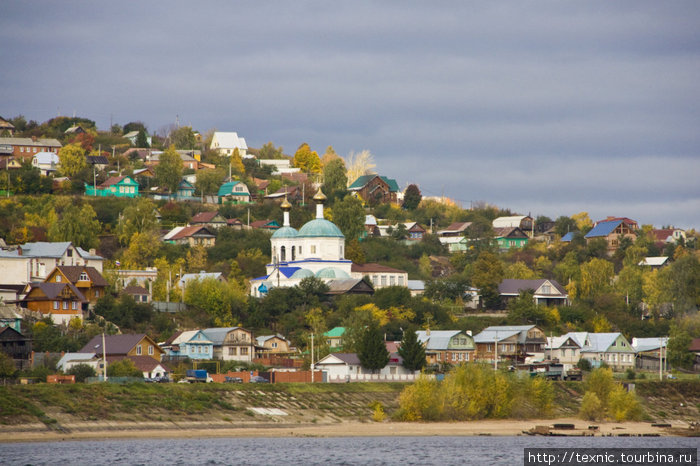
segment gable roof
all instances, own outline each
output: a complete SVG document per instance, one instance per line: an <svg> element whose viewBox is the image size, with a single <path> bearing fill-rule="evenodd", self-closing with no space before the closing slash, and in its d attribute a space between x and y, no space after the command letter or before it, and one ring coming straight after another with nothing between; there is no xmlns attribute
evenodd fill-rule
<svg viewBox="0 0 700 466"><path fill-rule="evenodd" d="M522 216L506 216L497 218L492 221L492 226L495 228L505 228L520 227L523 220L531 217L520 215Z"/></svg>
<svg viewBox="0 0 700 466"><path fill-rule="evenodd" d="M221 197L230 195L231 196L249 196L249 191L246 185L240 181L230 181L221 185L218 191L217 196ZM237 185L241 185L241 187L246 188L242 191L236 192L234 189Z"/></svg>
<svg viewBox="0 0 700 466"><path fill-rule="evenodd" d="M202 331L212 343L216 346L221 346L229 332L234 330L239 329L251 334L253 333L241 327L221 327L219 328L211 328L203 329Z"/></svg>
<svg viewBox="0 0 700 466"><path fill-rule="evenodd" d="M561 238L561 242L571 242L574 238L576 233L579 233L577 232L568 232Z"/></svg>
<svg viewBox="0 0 700 466"><path fill-rule="evenodd" d="M36 163L44 165L49 164L58 164L60 160L57 154L53 152L37 152L33 158L38 162Z"/></svg>
<svg viewBox="0 0 700 466"><path fill-rule="evenodd" d="M106 286L109 284L96 268L89 266L65 266L61 265L56 267L73 285L79 281L80 276L83 272L87 273L88 277L94 286Z"/></svg>
<svg viewBox="0 0 700 466"><path fill-rule="evenodd" d="M334 327L334 328L324 333L324 336L329 337L341 337L344 335L345 331L345 327Z"/></svg>
<svg viewBox="0 0 700 466"><path fill-rule="evenodd" d="M327 283L329 289L326 294L333 295L343 294L352 291L356 293L362 293L371 294L374 292L374 288L362 279L356 279L351 278L347 279L338 279L332 280Z"/></svg>
<svg viewBox="0 0 700 466"><path fill-rule="evenodd" d="M115 177L111 177L104 181L99 187L104 188L119 184L126 181L128 179L128 184L137 184L136 182L132 180L129 176L117 176Z"/></svg>
<svg viewBox="0 0 700 466"><path fill-rule="evenodd" d="M494 238L521 238L525 239L529 237L518 227L503 227L501 228L493 228L494 232Z"/></svg>
<svg viewBox="0 0 700 466"><path fill-rule="evenodd" d="M519 335L518 340L519 343L525 343L527 336L527 332L531 329L537 327L534 325L523 325L521 326L492 326L488 327L474 337L473 336L475 343L492 343L495 341L501 341L515 335Z"/></svg>
<svg viewBox="0 0 700 466"><path fill-rule="evenodd" d="M244 138L238 136L236 132L215 132L213 136L212 141L211 148L214 149L220 148L223 149L232 149L236 148L243 149L247 150L248 147ZM214 146L215 142L219 145Z"/></svg>
<svg viewBox="0 0 700 466"><path fill-rule="evenodd" d="M38 298L29 297L29 293L35 289L40 289L47 299L55 299L60 296L60 295L67 286L70 290L79 301L83 303L87 302L87 300L83 294L71 283L59 282L61 283L47 282L34 282L28 284L29 290L23 301L34 301Z"/></svg>
<svg viewBox="0 0 700 466"><path fill-rule="evenodd" d="M120 334L116 335L104 335L105 343L104 347L107 355L125 355L131 350L143 339L149 337L145 334ZM82 348L78 351L81 353L93 353L102 354L103 350L102 341L103 335L96 335ZM158 346L154 343L156 347Z"/></svg>
<svg viewBox="0 0 700 466"><path fill-rule="evenodd" d="M432 330L429 332L422 330L418 330L416 334L419 342L425 345L425 350L443 350L448 348L450 340L456 335L462 333L460 330Z"/></svg>
<svg viewBox="0 0 700 466"><path fill-rule="evenodd" d="M588 232L585 236L585 238L602 237L606 237L614 231L622 222L622 220L613 220L611 221L604 221L600 222Z"/></svg>
<svg viewBox="0 0 700 466"><path fill-rule="evenodd" d="M354 365L358 366L361 365L359 358L356 353L331 353L316 363L316 365L327 364L337 364ZM338 361L334 361L335 358Z"/></svg>
<svg viewBox="0 0 700 466"><path fill-rule="evenodd" d="M165 235L163 239L166 240L174 240L183 239L195 236L202 237L217 237L204 225L190 225L192 226L180 227L176 227Z"/></svg>
<svg viewBox="0 0 700 466"><path fill-rule="evenodd" d="M220 215L218 211L205 211L196 214L191 218L190 223L209 223L213 221L215 217Z"/></svg>
<svg viewBox="0 0 700 466"><path fill-rule="evenodd" d="M498 285L499 294L517 295L523 291L531 290L535 292L545 283L550 283L556 292L549 293L552 295L561 295L563 296L568 295L566 289L553 279L536 279L532 280L518 279L505 279Z"/></svg>
<svg viewBox="0 0 700 466"><path fill-rule="evenodd" d="M659 267L665 264L670 258L666 256L659 256L657 257L646 257L641 261L639 262L638 266L654 266Z"/></svg>
<svg viewBox="0 0 700 466"><path fill-rule="evenodd" d="M357 178L348 188L348 190L357 190L361 189L365 186L372 180L376 177L378 177L382 180L388 185L390 192L398 192L399 188L396 180L388 178L388 177L375 174L369 175L363 175Z"/></svg>
<svg viewBox="0 0 700 466"><path fill-rule="evenodd" d="M607 352L614 342L621 336L624 338L620 332L597 333L585 332L569 332L564 336L570 336L576 339L582 348L581 352ZM629 347L634 351L634 348L630 345Z"/></svg>

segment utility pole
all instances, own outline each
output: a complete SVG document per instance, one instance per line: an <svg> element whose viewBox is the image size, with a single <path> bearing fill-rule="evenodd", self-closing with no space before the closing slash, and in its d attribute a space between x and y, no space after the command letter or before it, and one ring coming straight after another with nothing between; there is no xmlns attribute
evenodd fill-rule
<svg viewBox="0 0 700 466"><path fill-rule="evenodd" d="M314 380L314 335L312 332L311 337L311 362L310 366L311 370L311 381L313 384Z"/></svg>
<svg viewBox="0 0 700 466"><path fill-rule="evenodd" d="M496 335L494 337L495 344L494 351L495 349L494 356L494 370L497 371L498 365L497 367L498 359L498 349L497 347L498 343L498 339L497 332Z"/></svg>
<svg viewBox="0 0 700 466"><path fill-rule="evenodd" d="M107 379L107 367L106 352L105 339L105 335L103 331L102 336L103 357L103 367L104 371L103 375L103 379L106 383Z"/></svg>

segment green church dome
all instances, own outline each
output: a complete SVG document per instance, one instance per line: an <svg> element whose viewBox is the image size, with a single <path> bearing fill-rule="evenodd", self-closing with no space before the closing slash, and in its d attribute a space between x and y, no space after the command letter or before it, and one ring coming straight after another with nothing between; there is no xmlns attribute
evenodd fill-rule
<svg viewBox="0 0 700 466"><path fill-rule="evenodd" d="M305 269L300 269L296 271L295 271L290 278L293 279L301 279L311 277L315 276L314 275L314 274L311 270Z"/></svg>
<svg viewBox="0 0 700 466"><path fill-rule="evenodd" d="M275 231L272 236L272 238L293 238L298 236L298 232L295 228L287 226L283 226Z"/></svg>
<svg viewBox="0 0 700 466"><path fill-rule="evenodd" d="M316 274L316 278L339 279L347 279L351 278L348 273L338 268L329 267L319 270Z"/></svg>
<svg viewBox="0 0 700 466"><path fill-rule="evenodd" d="M298 234L299 237L333 237L344 238L344 236L340 229L333 223L325 219L316 218L303 225Z"/></svg>

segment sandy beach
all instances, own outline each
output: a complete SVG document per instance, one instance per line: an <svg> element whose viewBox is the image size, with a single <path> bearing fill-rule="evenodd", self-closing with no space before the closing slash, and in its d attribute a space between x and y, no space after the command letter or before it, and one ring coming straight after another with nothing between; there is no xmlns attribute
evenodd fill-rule
<svg viewBox="0 0 700 466"><path fill-rule="evenodd" d="M142 438L249 437L341 437L364 436L477 436L481 435L504 436L516 436L537 427L547 426L553 434L566 435L627 436L677 435L688 428L688 424L681 422L672 422L672 428L655 427L649 422L629 422L617 423L609 422L593 423L574 418L551 420L487 420L464 422L417 423L389 422L378 423L346 422L327 424L286 424L279 422L232 425L232 423L182 422L177 423L169 422L132 423L122 422L88 422L62 425L63 430L49 430L41 424L25 425L18 427L0 426L0 442L26 442ZM556 424L572 424L576 427L572 430L551 429ZM594 431L588 426L598 426Z"/></svg>

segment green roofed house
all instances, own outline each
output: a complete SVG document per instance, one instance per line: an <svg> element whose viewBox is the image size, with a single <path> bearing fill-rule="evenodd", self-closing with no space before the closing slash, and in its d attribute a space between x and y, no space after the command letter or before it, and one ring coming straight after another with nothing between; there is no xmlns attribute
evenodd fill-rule
<svg viewBox="0 0 700 466"><path fill-rule="evenodd" d="M343 336L345 332L345 327L336 327L326 332L323 335L331 351L331 352L342 351L343 347Z"/></svg>
<svg viewBox="0 0 700 466"><path fill-rule="evenodd" d="M366 202L373 204L382 204L389 203L398 204L398 199L397 197L399 190L396 180L387 177L374 174L375 175L364 175L359 177L348 187L348 191L354 193Z"/></svg>
<svg viewBox="0 0 700 466"><path fill-rule="evenodd" d="M139 196L139 187L138 183L128 176L120 176L118 177L111 177L101 184L95 187L87 184L85 184L85 195L89 196L108 197L112 196L117 197L125 197L134 198Z"/></svg>
<svg viewBox="0 0 700 466"><path fill-rule="evenodd" d="M250 193L247 186L240 181L231 181L225 183L219 188L218 195L218 200L219 204L232 203L236 204L245 203L249 203L251 198Z"/></svg>

